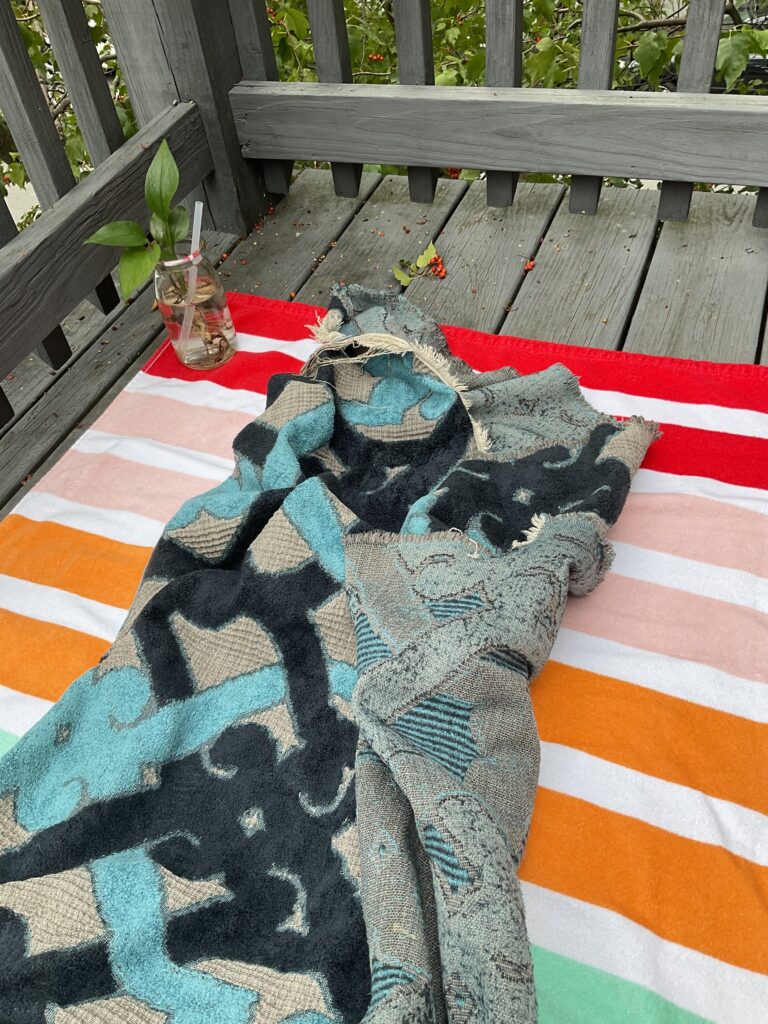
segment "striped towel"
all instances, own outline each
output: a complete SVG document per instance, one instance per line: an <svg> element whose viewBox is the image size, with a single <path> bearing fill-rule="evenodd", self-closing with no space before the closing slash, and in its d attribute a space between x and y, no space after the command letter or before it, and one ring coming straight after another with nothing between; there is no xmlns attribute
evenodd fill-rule
<svg viewBox="0 0 768 1024"><path fill-rule="evenodd" d="M562 361L577 374L592 405L617 416L640 414L663 424L664 437L652 447L611 538L616 550L615 570L591 596L570 602L550 662L531 688L543 747L541 779L531 832L521 870L543 1024L693 1024L700 1021L754 1024L768 1019L768 465L768 368L691 362L575 348L445 328L454 353L481 371L512 364L525 374ZM232 294L229 301L240 336L240 352L228 365L204 375L183 369L165 344L92 427L0 525L0 752L39 719L73 679L97 662L117 632L163 524L183 501L230 475L232 437L264 408L267 378L276 372L295 372L315 347L305 326L317 317L314 307Z"/></svg>

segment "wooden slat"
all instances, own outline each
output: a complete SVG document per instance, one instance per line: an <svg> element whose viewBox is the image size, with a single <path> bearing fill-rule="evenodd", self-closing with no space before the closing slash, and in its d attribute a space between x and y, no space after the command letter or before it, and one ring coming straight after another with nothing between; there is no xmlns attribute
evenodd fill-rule
<svg viewBox="0 0 768 1024"><path fill-rule="evenodd" d="M388 176L374 192L363 209L352 221L296 296L298 300L309 303L327 305L330 295L330 286L335 282L365 282L366 287L396 291L402 290L390 269L402 258L413 260L437 237L467 188L467 182L443 179L438 183L434 199L426 204L414 204L409 192L409 184L403 176Z"/></svg>
<svg viewBox="0 0 768 1024"><path fill-rule="evenodd" d="M520 87L522 83L523 0L486 0L486 85L490 87ZM486 173L488 206L501 207L512 205L519 178L516 173L490 170Z"/></svg>
<svg viewBox="0 0 768 1024"><path fill-rule="evenodd" d="M230 15L235 32L243 78L260 81L277 81L279 77L268 17L264 0L229 0ZM293 161L264 161L263 169L266 188L269 192L281 195L287 194L290 188L293 165Z"/></svg>
<svg viewBox="0 0 768 1024"><path fill-rule="evenodd" d="M4 199L0 196L0 247L12 239L16 235L17 231L15 223L8 209ZM2 387L0 385L0 428L14 417L14 410Z"/></svg>
<svg viewBox="0 0 768 1024"><path fill-rule="evenodd" d="M148 285L103 334L91 343L69 369L49 386L43 401L39 401L0 438L0 518L25 493L82 434L141 367L166 334L160 314L154 308L154 289ZM234 235L209 233L206 237L208 253L216 263L223 252L232 250Z"/></svg>
<svg viewBox="0 0 768 1024"><path fill-rule="evenodd" d="M768 235L750 224L752 202L749 196L695 192L692 198L689 220L684 224L670 222L663 224L655 252L630 327L624 347L627 351L734 362L753 362L757 351L768 279Z"/></svg>
<svg viewBox="0 0 768 1024"><path fill-rule="evenodd" d="M490 332L497 331L523 277L526 261L536 255L540 242L563 196L564 190L557 185L525 184L520 186L514 206L500 209L488 207L482 182L474 181L436 241L436 246L444 261L448 276L441 280L432 276L417 278L406 290L407 297L436 320Z"/></svg>
<svg viewBox="0 0 768 1024"><path fill-rule="evenodd" d="M415 85L435 84L432 37L432 26L429 0L394 0L394 17L398 59L399 81L404 84ZM438 171L430 167L411 167L407 169L411 199L418 203L431 203L434 198Z"/></svg>
<svg viewBox="0 0 768 1024"><path fill-rule="evenodd" d="M38 0L46 31L49 37L91 159L94 164L100 163L122 144L124 135L101 63L91 35L82 0Z"/></svg>
<svg viewBox="0 0 768 1024"><path fill-rule="evenodd" d="M0 344L0 374L5 373L47 336L76 303L107 274L114 261L114 249L83 244L84 240L107 220L126 219L148 220L144 195L144 177L160 141L167 139L179 167L182 189L189 189L214 167L199 113L195 105L184 103L159 116L84 179L51 210L23 231L18 237L0 249L0 323L4 324Z"/></svg>
<svg viewBox="0 0 768 1024"><path fill-rule="evenodd" d="M243 159L235 132L227 91L241 78L239 58L227 0L153 0L166 55L181 97L194 100L199 109L211 152L214 156L215 172L206 182L206 194L210 213L217 230L244 234L266 210L268 203L259 164Z"/></svg>
<svg viewBox="0 0 768 1024"><path fill-rule="evenodd" d="M584 0L582 20L578 88L594 90L609 90L612 86L615 57L619 0ZM597 211L602 183L601 177L574 175L571 182L569 202L571 212L593 214Z"/></svg>
<svg viewBox="0 0 768 1024"><path fill-rule="evenodd" d="M242 82L230 92L239 136L247 155L280 159L289 155L323 160L447 164L471 167L483 163L489 168L609 176L692 179L768 186L768 97L737 95L707 96L614 91L610 93L575 90L410 87L359 84L341 85Z"/></svg>
<svg viewBox="0 0 768 1024"><path fill-rule="evenodd" d="M307 0L307 9L310 21L316 72L321 82L352 83L352 71L343 0ZM354 160L348 163L331 166L337 196L355 197L358 192L363 163Z"/></svg>
<svg viewBox="0 0 768 1024"><path fill-rule="evenodd" d="M335 196L332 175L327 171L304 168L298 176L289 194L237 250L227 263L223 275L227 289L288 300L296 295L335 241L339 238L381 180L381 175L369 172L362 173L359 196L352 198Z"/></svg>
<svg viewBox="0 0 768 1024"><path fill-rule="evenodd" d="M8 0L0 0L0 105L42 209L48 209L75 186L75 179L48 105L27 52L12 9ZM115 307L120 302L110 278L100 295L91 296L91 301L105 311Z"/></svg>
<svg viewBox="0 0 768 1024"><path fill-rule="evenodd" d="M610 188L606 190L594 216L571 213L563 202L547 233L535 259L535 267L528 272L514 300L500 333L593 347L618 348L623 340L656 233L657 194L652 190Z"/></svg>
<svg viewBox="0 0 768 1024"><path fill-rule="evenodd" d="M710 3L689 3L677 86L677 91L681 93L709 93L724 15L725 0L710 0ZM688 216L693 188L692 183L679 181L666 181L662 183L659 204L659 219L663 221L684 221Z"/></svg>

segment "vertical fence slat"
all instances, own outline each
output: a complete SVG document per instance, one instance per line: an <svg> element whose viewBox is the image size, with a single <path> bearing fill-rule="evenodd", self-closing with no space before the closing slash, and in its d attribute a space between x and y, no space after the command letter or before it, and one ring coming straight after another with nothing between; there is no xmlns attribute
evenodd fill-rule
<svg viewBox="0 0 768 1024"><path fill-rule="evenodd" d="M256 81L277 81L279 77L266 7L264 0L229 0L230 15L235 32L243 79ZM290 188L293 165L292 161L273 161L263 161L264 182L268 191L277 194L287 194Z"/></svg>
<svg viewBox="0 0 768 1024"><path fill-rule="evenodd" d="M266 196L260 165L255 161L246 161L241 154L228 92L241 78L240 61L227 0L153 0L163 46L180 98L194 100L198 105L216 170L204 183L209 208L216 229L240 234L250 229L267 208Z"/></svg>
<svg viewBox="0 0 768 1024"><path fill-rule="evenodd" d="M618 0L584 0L580 52L578 86L586 89L607 90L612 87L617 32ZM569 203L570 212L596 213L603 179L595 176L574 175L571 183Z"/></svg>
<svg viewBox="0 0 768 1024"><path fill-rule="evenodd" d="M677 86L677 92L709 93L724 15L725 0L710 0L706 3L690 3L688 9ZM685 221L688 217L693 186L689 182L665 181L661 187L658 216L661 221Z"/></svg>
<svg viewBox="0 0 768 1024"><path fill-rule="evenodd" d="M352 71L343 0L307 0L317 77L324 82L352 82ZM336 194L345 197L354 198L358 195L362 170L362 164L332 163L332 173Z"/></svg>
<svg viewBox="0 0 768 1024"><path fill-rule="evenodd" d="M97 50L92 38L82 0L38 0L46 31L49 37L91 159L95 165L103 161L124 142L123 132Z"/></svg>
<svg viewBox="0 0 768 1024"><path fill-rule="evenodd" d="M434 70L430 0L394 0L394 14L399 73L399 80L402 84L421 85L434 85ZM419 203L433 203L437 179L437 170L427 167L408 167L410 199Z"/></svg>
<svg viewBox="0 0 768 1024"><path fill-rule="evenodd" d="M522 83L523 0L486 0L486 85L490 87L520 87ZM487 176L487 204L493 207L504 207L512 204L518 183L518 175L513 172L488 171Z"/></svg>

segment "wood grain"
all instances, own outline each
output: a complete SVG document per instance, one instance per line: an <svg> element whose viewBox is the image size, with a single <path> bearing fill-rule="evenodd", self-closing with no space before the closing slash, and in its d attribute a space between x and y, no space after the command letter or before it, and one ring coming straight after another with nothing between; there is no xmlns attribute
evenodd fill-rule
<svg viewBox="0 0 768 1024"><path fill-rule="evenodd" d="M406 290L407 297L439 321L496 333L504 318L507 308L521 282L526 262L536 255L540 242L563 196L563 190L560 186L521 184L513 207L491 208L487 206L482 182L474 181L435 243L444 260L447 276L441 280L431 276L416 279Z"/></svg>
<svg viewBox="0 0 768 1024"><path fill-rule="evenodd" d="M411 201L408 181L402 176L388 176L377 188L328 252L296 296L298 300L312 304L326 305L330 295L330 286L335 282L352 282L364 280L367 287L401 292L402 287L396 280L390 268L402 257L413 261L441 231L467 188L467 182L440 179L433 202L420 205Z"/></svg>
<svg viewBox="0 0 768 1024"><path fill-rule="evenodd" d="M768 280L768 234L751 226L752 202L749 196L693 193L689 220L684 224L669 222L663 225L656 248L630 327L624 348L629 351L731 362L753 362L757 351Z"/></svg>
<svg viewBox="0 0 768 1024"><path fill-rule="evenodd" d="M595 215L574 214L562 203L547 233L535 259L535 267L528 272L512 304L500 333L593 347L618 348L623 340L654 240L657 226L656 215L657 193L652 190L607 188Z"/></svg>
<svg viewBox="0 0 768 1024"><path fill-rule="evenodd" d="M614 91L419 87L354 84L342 85L243 82L230 92L238 131L246 155L278 159L288 157L447 166L485 166L493 171L515 167L525 171L709 181L738 184L768 185L768 96L660 94Z"/></svg>
<svg viewBox="0 0 768 1024"><path fill-rule="evenodd" d="M432 39L432 26L429 0L394 0L393 8L398 59L399 79L401 83L413 85L433 85L435 80ZM408 169L408 176L411 199L417 203L430 203L434 199L438 170L431 168L413 167Z"/></svg>
<svg viewBox="0 0 768 1024"><path fill-rule="evenodd" d="M227 289L289 300L299 291L317 265L344 231L381 179L379 174L367 173L362 174L359 196L353 199L335 196L332 175L327 171L304 169L295 181L289 194L232 255L222 272Z"/></svg>
<svg viewBox="0 0 768 1024"><path fill-rule="evenodd" d="M38 344L109 271L115 262L115 249L83 244L85 239L108 220L131 219L148 222L143 186L147 168L160 142L166 137L180 169L181 189L189 189L213 168L197 106L190 103L171 108L134 136L40 218L0 250L0 321L4 325L0 345L0 375L5 373ZM30 296L35 296L34 318L31 314Z"/></svg>

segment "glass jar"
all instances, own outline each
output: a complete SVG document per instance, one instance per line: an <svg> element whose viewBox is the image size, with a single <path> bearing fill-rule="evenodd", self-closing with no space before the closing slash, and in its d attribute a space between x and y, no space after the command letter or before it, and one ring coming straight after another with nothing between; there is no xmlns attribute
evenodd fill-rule
<svg viewBox="0 0 768 1024"><path fill-rule="evenodd" d="M175 260L160 260L155 269L155 292L158 305L177 356L183 364L193 369L208 370L224 364L236 352L236 334L228 307L223 284L215 268L200 250L195 253L183 253ZM193 308L187 339L182 338L186 311L191 304ZM190 276L193 266L196 270L194 294L190 296Z"/></svg>

